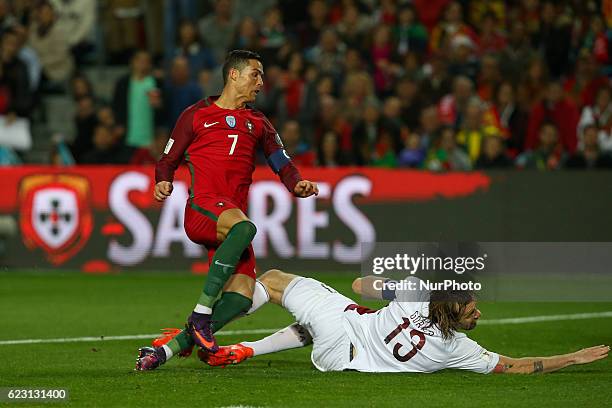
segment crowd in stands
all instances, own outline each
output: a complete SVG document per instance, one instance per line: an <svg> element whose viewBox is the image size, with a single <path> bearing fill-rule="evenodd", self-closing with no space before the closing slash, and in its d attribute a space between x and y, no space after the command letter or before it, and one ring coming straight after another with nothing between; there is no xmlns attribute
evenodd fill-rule
<svg viewBox="0 0 612 408"><path fill-rule="evenodd" d="M517 168L538 170L612 168L612 29L612 0L337 0L104 0L0 0L0 132L18 117L32 118L46 94L63 93L70 95L76 108L75 132L53 150L50 161L55 164L153 164L159 156L181 111L205 96L218 94L222 87L220 68L228 50L240 48L255 51L263 57L266 84L254 105L272 119L296 165L331 167L347 165L414 168L440 171ZM129 66L127 73L114 84L113 98L102 100L82 68L98 63L100 54L104 65ZM0 134L0 163L18 162L19 156L3 143Z"/></svg>

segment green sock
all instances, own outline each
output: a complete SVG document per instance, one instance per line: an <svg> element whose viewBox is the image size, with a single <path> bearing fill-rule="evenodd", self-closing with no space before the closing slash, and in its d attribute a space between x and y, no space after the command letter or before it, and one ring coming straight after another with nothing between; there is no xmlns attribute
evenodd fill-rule
<svg viewBox="0 0 612 408"><path fill-rule="evenodd" d="M234 271L235 267L243 253L253 239L256 233L256 227L251 221L241 221L233 226L229 232L226 239L218 248L212 260L203 291L198 301L198 304L211 308L225 284Z"/></svg>
<svg viewBox="0 0 612 408"><path fill-rule="evenodd" d="M248 311L252 304L252 300L238 293L232 292L224 292L221 297L216 303L214 307L211 319L213 323L212 328L213 332L216 332L237 316Z"/></svg>
<svg viewBox="0 0 612 408"><path fill-rule="evenodd" d="M182 351L191 348L194 344L194 342L189 334L186 329L179 333L179 334L166 344L172 351L173 355L176 355Z"/></svg>

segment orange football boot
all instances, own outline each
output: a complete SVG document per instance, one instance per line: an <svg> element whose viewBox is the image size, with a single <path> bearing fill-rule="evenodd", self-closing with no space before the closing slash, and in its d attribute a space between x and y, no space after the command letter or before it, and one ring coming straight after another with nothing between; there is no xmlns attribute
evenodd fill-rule
<svg viewBox="0 0 612 408"><path fill-rule="evenodd" d="M251 348L240 344L225 346L220 346L218 351L214 353L208 352L201 349L198 350L198 356L200 360L211 366L220 366L224 367L228 365L233 365L238 364L247 359L253 357L255 351Z"/></svg>

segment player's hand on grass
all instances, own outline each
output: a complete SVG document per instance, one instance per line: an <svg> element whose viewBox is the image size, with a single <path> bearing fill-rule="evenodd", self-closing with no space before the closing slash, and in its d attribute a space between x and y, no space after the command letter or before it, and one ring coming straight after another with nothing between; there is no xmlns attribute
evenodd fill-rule
<svg viewBox="0 0 612 408"><path fill-rule="evenodd" d="M154 192L154 196L157 201L162 202L169 196L171 195L173 188L173 186L171 182L165 181L160 181L155 185Z"/></svg>
<svg viewBox="0 0 612 408"><path fill-rule="evenodd" d="M607 357L610 350L610 347L606 345L599 345L580 350L574 353L574 360L575 364L585 364L593 362Z"/></svg>
<svg viewBox="0 0 612 408"><path fill-rule="evenodd" d="M298 182L294 188L294 194L298 197L304 198L308 197L312 195L318 195L319 191L317 184L313 182L307 180L303 180Z"/></svg>

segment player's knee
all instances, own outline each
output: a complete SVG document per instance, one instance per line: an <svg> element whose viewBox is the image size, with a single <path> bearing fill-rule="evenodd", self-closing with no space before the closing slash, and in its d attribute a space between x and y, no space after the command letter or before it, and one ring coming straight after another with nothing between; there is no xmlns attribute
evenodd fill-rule
<svg viewBox="0 0 612 408"><path fill-rule="evenodd" d="M362 284L361 278L356 278L353 282L352 284L352 288L353 292L357 294L361 294Z"/></svg>
<svg viewBox="0 0 612 408"><path fill-rule="evenodd" d="M258 278L264 285L269 292L277 291L281 292L283 291L289 276L291 275L277 269L272 269L267 271Z"/></svg>
<svg viewBox="0 0 612 408"><path fill-rule="evenodd" d="M242 236L251 242L256 235L257 229L254 223L247 219L248 220L239 220L235 223L228 227L224 226L218 224L217 229L217 240L223 242L231 231L234 234Z"/></svg>

